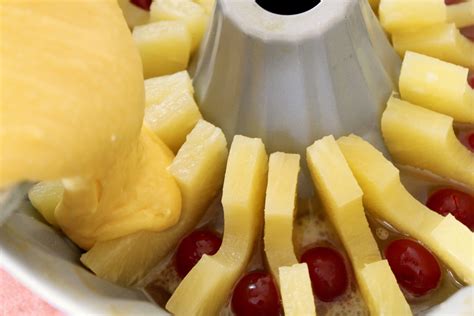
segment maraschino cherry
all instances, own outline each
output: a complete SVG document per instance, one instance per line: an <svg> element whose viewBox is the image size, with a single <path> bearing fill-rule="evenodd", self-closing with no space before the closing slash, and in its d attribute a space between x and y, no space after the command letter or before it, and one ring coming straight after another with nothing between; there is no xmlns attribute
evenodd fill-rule
<svg viewBox="0 0 474 316"><path fill-rule="evenodd" d="M461 28L460 29L461 34L465 36L465 37L471 41L474 41L474 25L469 25L471 26L468 26Z"/></svg>
<svg viewBox="0 0 474 316"><path fill-rule="evenodd" d="M444 216L451 214L458 220L468 227L472 231L474 231L474 197L467 193L458 190L447 188L436 190L433 194L431 194L426 203L427 207L436 212Z"/></svg>
<svg viewBox="0 0 474 316"><path fill-rule="evenodd" d="M136 6L137 6L145 10L149 11L151 6L152 0L130 0L130 2Z"/></svg>
<svg viewBox="0 0 474 316"><path fill-rule="evenodd" d="M302 255L301 262L307 263L314 293L320 300L329 302L334 300L345 292L348 286L348 276L344 259L338 251L329 247L315 247L308 250Z"/></svg>
<svg viewBox="0 0 474 316"><path fill-rule="evenodd" d="M438 286L441 276L441 271L438 263L435 257L422 245L410 239L400 239L391 242L385 250L385 255L396 278L401 287L407 292L416 297L423 296Z"/></svg>
<svg viewBox="0 0 474 316"><path fill-rule="evenodd" d="M262 271L253 271L242 277L237 284L233 292L231 303L232 309L236 316L281 316L281 306L278 292L272 277L269 273Z"/></svg>
<svg viewBox="0 0 474 316"><path fill-rule="evenodd" d="M473 90L474 88L474 71L470 71L468 75L468 76L467 80L469 85Z"/></svg>
<svg viewBox="0 0 474 316"><path fill-rule="evenodd" d="M175 266L178 274L182 279L187 275L190 270L194 267L204 254L209 255L215 254L221 246L222 240L220 236L213 232L208 230L196 230L184 238L181 241L176 252L175 259Z"/></svg>

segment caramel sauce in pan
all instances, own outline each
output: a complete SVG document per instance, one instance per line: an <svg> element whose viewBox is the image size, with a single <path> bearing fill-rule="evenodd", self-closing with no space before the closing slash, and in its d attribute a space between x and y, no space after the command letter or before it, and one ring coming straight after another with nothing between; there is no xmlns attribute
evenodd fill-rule
<svg viewBox="0 0 474 316"><path fill-rule="evenodd" d="M349 273L349 286L346 292L333 302L327 302L319 301L316 297L317 314L330 316L347 315L370 315L360 293L347 255L333 227L329 222L321 204L317 197L298 200L298 211L294 223L293 241L298 259L307 248L317 245L329 245L336 248L344 255ZM159 305L163 307L181 281L174 268L173 253L147 277L145 291L150 298ZM452 182L438 178L428 173L422 173L413 169L399 166L402 182L410 193L423 204L431 192L441 187L451 187L466 191L466 189ZM457 291L462 285L448 268L440 262L442 276L439 286L427 295L417 298L405 293L414 314L419 314L442 302ZM365 210L371 228L383 257L384 249L391 240L409 237L399 232L389 224L371 215L369 210ZM207 228L222 233L223 229L223 212L219 196L197 228ZM263 238L259 238L252 258L246 271L265 269L265 262L263 250ZM233 315L229 303L221 311L220 316Z"/></svg>

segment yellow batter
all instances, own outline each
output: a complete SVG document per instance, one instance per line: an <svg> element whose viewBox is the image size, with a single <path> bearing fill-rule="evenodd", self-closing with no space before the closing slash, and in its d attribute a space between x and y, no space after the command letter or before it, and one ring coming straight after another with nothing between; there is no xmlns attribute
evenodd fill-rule
<svg viewBox="0 0 474 316"><path fill-rule="evenodd" d="M141 62L120 9L114 0L79 1L75 0L2 0L0 6L1 32L1 60L0 188L22 180L43 180L82 175L100 175L112 164L116 157L128 151L140 132L144 108L144 92Z"/></svg>
<svg viewBox="0 0 474 316"><path fill-rule="evenodd" d="M0 189L24 180L33 181L63 179L64 195L54 214L56 221L66 234L82 248L88 249L97 241L108 240L143 230L159 231L174 225L179 219L181 208L181 194L174 178L166 171L174 156L158 138L142 127L144 107L144 87L141 61L121 11L115 0L2 0L0 7L1 30Z"/></svg>

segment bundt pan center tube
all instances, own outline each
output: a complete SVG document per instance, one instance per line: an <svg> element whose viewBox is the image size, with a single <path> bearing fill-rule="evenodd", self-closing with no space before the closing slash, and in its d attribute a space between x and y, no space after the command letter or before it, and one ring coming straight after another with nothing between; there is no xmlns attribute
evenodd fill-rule
<svg viewBox="0 0 474 316"><path fill-rule="evenodd" d="M193 66L196 95L204 117L211 122L221 127L229 141L236 134L262 138L269 152L277 151L294 152L304 155L305 150L314 140L329 134L340 136L355 133L363 136L385 152L380 132L380 118L386 102L396 85L400 67L400 59L391 46L366 0L337 0L307 1L299 6L293 1L243 0L218 0L213 20Z"/></svg>

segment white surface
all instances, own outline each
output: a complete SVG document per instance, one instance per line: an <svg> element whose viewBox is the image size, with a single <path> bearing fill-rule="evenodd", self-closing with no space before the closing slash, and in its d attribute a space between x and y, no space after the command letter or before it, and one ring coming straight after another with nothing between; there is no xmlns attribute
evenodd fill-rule
<svg viewBox="0 0 474 316"><path fill-rule="evenodd" d="M474 288L473 286L467 287L460 290L455 294L447 301L434 308L430 311L429 316L446 316L450 315L461 316L470 316L474 315Z"/></svg>
<svg viewBox="0 0 474 316"><path fill-rule="evenodd" d="M143 315L147 314L160 315L166 315L166 313L160 313L156 306L149 302L140 291L122 288L96 277L79 263L80 250L49 226L43 223L38 214L28 203L24 202L21 206L0 229L0 265L38 295L60 310L71 315L99 315Z"/></svg>

